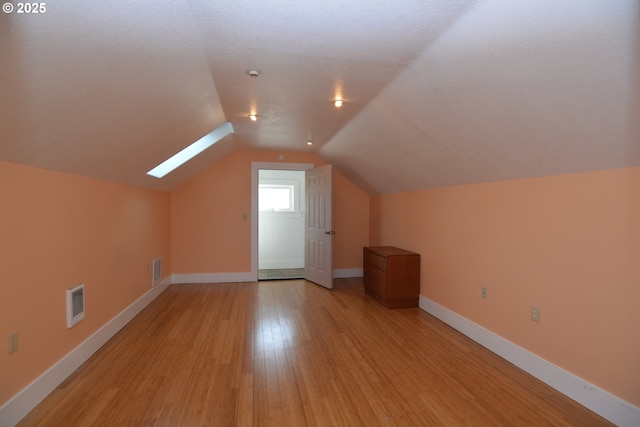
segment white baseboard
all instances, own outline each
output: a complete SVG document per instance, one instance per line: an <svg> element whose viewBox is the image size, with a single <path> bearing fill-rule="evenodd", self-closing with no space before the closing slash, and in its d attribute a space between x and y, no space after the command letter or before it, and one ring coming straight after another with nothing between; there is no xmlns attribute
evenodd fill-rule
<svg viewBox="0 0 640 427"><path fill-rule="evenodd" d="M572 399L611 422L621 427L635 427L640 426L640 408L629 403L561 368L473 322L421 295L420 294L419 307L513 364L527 372Z"/></svg>
<svg viewBox="0 0 640 427"><path fill-rule="evenodd" d="M187 284L210 283L241 282L247 282L256 281L257 279L256 274L249 272L239 272L237 273L234 272L230 273L205 273L183 274L175 274L171 275L171 284Z"/></svg>
<svg viewBox="0 0 640 427"><path fill-rule="evenodd" d="M359 277L363 277L363 269L361 268L355 268L351 269L334 269L333 273L333 277L336 278L346 278Z"/></svg>
<svg viewBox="0 0 640 427"><path fill-rule="evenodd" d="M257 278L254 273L248 272L230 272L226 273L204 273L182 274L173 274L171 277L171 284L194 284L217 283L223 283L248 282L257 281ZM335 269L333 272L334 278L338 278L363 277L363 268L355 268L353 269Z"/></svg>
<svg viewBox="0 0 640 427"><path fill-rule="evenodd" d="M170 280L167 276L132 304L126 308L41 375L35 380L7 402L0 409L0 427L14 426L23 418L80 366L159 295L170 285Z"/></svg>

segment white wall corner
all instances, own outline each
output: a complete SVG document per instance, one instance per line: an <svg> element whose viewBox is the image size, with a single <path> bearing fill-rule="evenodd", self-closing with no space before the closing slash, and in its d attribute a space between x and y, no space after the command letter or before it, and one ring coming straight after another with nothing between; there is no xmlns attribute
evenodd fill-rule
<svg viewBox="0 0 640 427"><path fill-rule="evenodd" d="M170 276L168 276L158 282L155 286L126 308L46 371L3 405L0 409L0 427L14 426L32 410L57 387L138 314L171 284Z"/></svg>
<svg viewBox="0 0 640 427"><path fill-rule="evenodd" d="M633 405L538 356L477 324L425 297L420 294L419 307L498 355L522 369L592 411L620 427L635 427L640 426L640 408Z"/></svg>

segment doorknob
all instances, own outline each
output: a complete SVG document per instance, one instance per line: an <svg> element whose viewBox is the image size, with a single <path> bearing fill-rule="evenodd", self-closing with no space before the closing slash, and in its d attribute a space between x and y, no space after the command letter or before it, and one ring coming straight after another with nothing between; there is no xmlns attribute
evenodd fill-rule
<svg viewBox="0 0 640 427"><path fill-rule="evenodd" d="M331 235L335 234L335 231L333 230L327 230L323 233L326 235Z"/></svg>

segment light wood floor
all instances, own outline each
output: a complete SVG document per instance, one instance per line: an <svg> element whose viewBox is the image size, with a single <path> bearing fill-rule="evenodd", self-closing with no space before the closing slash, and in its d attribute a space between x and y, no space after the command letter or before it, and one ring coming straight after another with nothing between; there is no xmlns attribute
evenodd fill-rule
<svg viewBox="0 0 640 427"><path fill-rule="evenodd" d="M158 298L35 409L18 425L25 426L333 426L597 426L609 423L480 346L419 309L388 310L364 294L361 279L339 279L331 291L302 280L206 285L173 285Z"/></svg>

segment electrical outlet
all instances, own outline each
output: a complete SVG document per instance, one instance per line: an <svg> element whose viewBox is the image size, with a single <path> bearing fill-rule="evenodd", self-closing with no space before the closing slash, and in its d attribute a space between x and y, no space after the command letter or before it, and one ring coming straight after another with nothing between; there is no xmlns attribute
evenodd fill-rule
<svg viewBox="0 0 640 427"><path fill-rule="evenodd" d="M18 349L18 335L17 333L13 333L9 335L8 340L8 353L10 354L15 353Z"/></svg>
<svg viewBox="0 0 640 427"><path fill-rule="evenodd" d="M535 306L532 306L531 309L531 320L535 322L540 322L540 308Z"/></svg>
<svg viewBox="0 0 640 427"><path fill-rule="evenodd" d="M481 295L483 299L487 299L488 295L488 291L487 287L482 287L481 294Z"/></svg>

